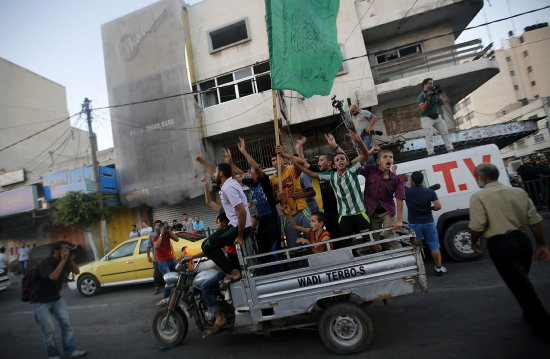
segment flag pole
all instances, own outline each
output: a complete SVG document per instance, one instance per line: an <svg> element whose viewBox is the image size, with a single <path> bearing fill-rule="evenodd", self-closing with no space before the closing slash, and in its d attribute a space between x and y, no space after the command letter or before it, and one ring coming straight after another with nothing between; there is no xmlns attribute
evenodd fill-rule
<svg viewBox="0 0 550 359"><path fill-rule="evenodd" d="M277 97L276 90L272 89L273 111L274 120L275 136L275 141L277 146L280 145L279 137L278 118L277 104L276 99ZM282 187L281 168L282 160L281 156L277 154L277 171L278 181L279 193L282 193Z"/></svg>

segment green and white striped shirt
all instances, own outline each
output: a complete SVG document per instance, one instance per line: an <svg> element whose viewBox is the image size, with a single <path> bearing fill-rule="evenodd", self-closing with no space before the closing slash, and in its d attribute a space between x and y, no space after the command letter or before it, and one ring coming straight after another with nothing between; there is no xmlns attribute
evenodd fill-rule
<svg viewBox="0 0 550 359"><path fill-rule="evenodd" d="M320 182L329 182L333 189L337 200L337 207L339 215L353 215L361 212L366 209L358 178L363 168L359 162L356 159L346 170L342 176L339 176L337 171L329 172L318 172Z"/></svg>

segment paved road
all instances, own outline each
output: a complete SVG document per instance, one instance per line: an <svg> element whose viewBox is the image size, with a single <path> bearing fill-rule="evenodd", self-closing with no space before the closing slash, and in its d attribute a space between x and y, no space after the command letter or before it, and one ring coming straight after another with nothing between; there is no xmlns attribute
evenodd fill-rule
<svg viewBox="0 0 550 359"><path fill-rule="evenodd" d="M391 299L387 308L379 301L367 308L375 327L374 340L365 353L345 357L352 358L420 358L547 358L550 352L550 343L544 341L524 322L518 305L499 277L489 259L465 263L446 262L449 272L445 277L434 277L432 261L427 262L430 291L428 295L418 294ZM128 287L106 289L97 297L85 298L66 288L62 293L69 305L72 323L75 328L77 347L87 349L89 358L150 358L154 357L173 358L189 357L196 358L280 358L294 357L305 358L336 357L323 346L316 330L291 330L273 333L268 337L251 334L222 334L213 338L203 339L191 322L190 330L182 346L161 352L151 333L150 324L155 302L159 297L153 296L150 284ZM0 295L0 342L1 358L39 358L44 356L40 330L33 317L29 304L19 301L20 276L16 276L10 290ZM546 307L550 310L550 262L543 266L534 263L531 273L533 281Z"/></svg>

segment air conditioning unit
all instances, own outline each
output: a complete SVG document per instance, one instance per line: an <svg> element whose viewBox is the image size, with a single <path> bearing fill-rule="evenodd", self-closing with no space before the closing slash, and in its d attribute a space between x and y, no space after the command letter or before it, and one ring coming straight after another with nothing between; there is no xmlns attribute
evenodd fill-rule
<svg viewBox="0 0 550 359"><path fill-rule="evenodd" d="M51 204L50 202L45 200L44 197L39 197L38 200L38 209L42 210L49 209L51 208Z"/></svg>

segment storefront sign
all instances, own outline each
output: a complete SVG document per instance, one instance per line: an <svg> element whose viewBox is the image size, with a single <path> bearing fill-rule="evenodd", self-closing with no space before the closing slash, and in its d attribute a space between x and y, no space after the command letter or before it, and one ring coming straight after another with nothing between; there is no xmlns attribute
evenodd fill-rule
<svg viewBox="0 0 550 359"><path fill-rule="evenodd" d="M4 216L32 211L38 209L37 190L35 185L23 187L13 190L2 192L0 194L0 216Z"/></svg>

